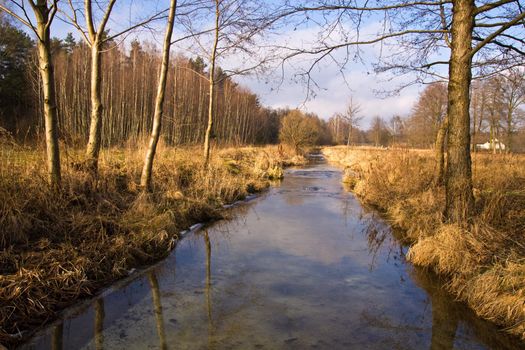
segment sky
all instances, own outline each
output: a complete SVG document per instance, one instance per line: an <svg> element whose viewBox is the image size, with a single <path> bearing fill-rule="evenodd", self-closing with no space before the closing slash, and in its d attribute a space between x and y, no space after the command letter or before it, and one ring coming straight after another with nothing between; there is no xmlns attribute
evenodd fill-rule
<svg viewBox="0 0 525 350"><path fill-rule="evenodd" d="M281 65L281 61L274 61L263 74L242 76L238 76L234 79L258 95L263 105L274 108L289 107L315 113L326 120L337 112L344 112L350 98L360 106L360 113L363 118L360 125L365 128L369 126L373 117L379 116L387 120L395 115L405 116L409 114L420 92L425 86L413 85L392 96L385 97L376 90L392 91L409 80L411 76L399 78L375 73L371 63L378 54L378 46L363 47L360 62L349 62L342 72L338 65L330 61L324 61L315 66L311 74L313 82L309 91L306 83L298 74L308 68L311 63L311 57L300 56ZM144 18L149 14L165 5L167 1L149 0L142 1L132 0L121 0L115 8L108 25L112 32L116 32L140 18ZM292 44L299 47L310 47L315 41L318 28L314 25L300 27L284 25L270 36L263 45L269 46L269 42L280 45ZM152 25L149 30L141 30L125 37L128 42L133 39L155 41L159 46L162 41L164 21L159 21L158 25ZM73 32L75 37L80 38L73 27L61 20L57 20L52 29L52 36L65 37L68 32ZM224 67L237 67L250 60L242 55L232 54L221 58L219 64ZM198 53L198 47L194 43L185 42L179 44L173 51L191 56ZM362 30L372 35L380 23L372 21ZM341 61L345 56L345 51L335 52L336 59ZM176 28L174 36L181 35L181 28ZM335 33L333 41L342 40Z"/></svg>

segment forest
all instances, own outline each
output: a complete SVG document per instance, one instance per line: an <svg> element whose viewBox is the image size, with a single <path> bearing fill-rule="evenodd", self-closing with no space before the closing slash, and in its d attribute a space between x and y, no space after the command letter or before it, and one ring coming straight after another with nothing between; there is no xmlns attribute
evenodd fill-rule
<svg viewBox="0 0 525 350"><path fill-rule="evenodd" d="M459 0L372 2L315 0L269 2L266 7L253 0L162 1L154 5L144 2L138 11L130 1L0 0L0 346L16 347L71 305L97 295L102 289L133 271L168 257L186 229L197 223L210 223L228 216L224 208L280 184L288 167L309 167L309 154L321 152L327 160L341 169L343 185L365 204L386 215L388 224L403 231L400 241L408 248L405 261L433 270L445 281L443 289L472 309L477 316L490 321L517 338L525 339L524 282L523 257L524 201L525 105L525 13L520 2ZM366 60L365 48L381 45L373 73L405 78L393 94L416 84L420 90L413 106L402 115L365 115L362 103L350 89L334 115L319 115L304 108L322 87L313 72L327 62L347 79L349 66ZM295 67L293 79L301 84L305 100L278 108L263 105L261 97L240 82L260 75L285 80L284 68ZM315 32L310 41L278 41L302 29Z"/></svg>
<svg viewBox="0 0 525 350"><path fill-rule="evenodd" d="M113 42L104 44L111 48L102 56L109 69L102 71L102 104L112 109L103 109L102 143L106 148L144 141L152 127L151 116L155 106L156 72L161 60L159 49L154 44L132 40L128 53L123 46ZM377 116L363 116L358 105L349 96L344 112L335 114L326 120L310 113L302 113L314 120L315 137L308 139L308 145L340 145L349 143L353 145L390 146L421 148L432 148L447 105L447 88L445 83L432 83L424 88L412 110L405 116L395 115L388 119ZM20 28L3 16L1 20L1 29L5 43L3 51L1 110L1 128L19 142L33 144L40 139L44 129L40 76L35 68L36 50L34 41ZM525 148L524 128L525 116L521 108L525 99L525 77L522 69L515 69L475 82L472 91L471 120L472 150L477 151L476 145L492 140L500 140L508 146L505 152L523 152ZM281 120L292 108L273 109L262 106L257 96L235 82L233 78L224 75L219 68L217 74L218 85L215 105L217 120L212 133L217 143L223 145L278 144ZM171 98L166 101L163 140L167 145L196 145L203 142L209 101L206 64L201 57L187 58L180 53L171 62L166 92ZM65 39L52 38L51 49L56 75L56 85L59 137L64 144L74 148L83 146L88 136L90 96L80 92L89 90L90 68L84 64L89 60L90 50L83 42L78 42L70 32ZM362 125L365 118L372 121L369 126Z"/></svg>

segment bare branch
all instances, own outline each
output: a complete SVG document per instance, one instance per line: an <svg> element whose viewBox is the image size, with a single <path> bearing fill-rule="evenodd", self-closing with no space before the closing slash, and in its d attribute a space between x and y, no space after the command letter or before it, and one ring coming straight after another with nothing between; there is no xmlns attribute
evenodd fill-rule
<svg viewBox="0 0 525 350"><path fill-rule="evenodd" d="M500 47L514 51L520 54L525 56L525 51L521 50L514 46L509 44L506 44L497 40L493 40L489 43L496 45ZM473 37L473 40L481 42L483 41L483 39L479 37Z"/></svg>
<svg viewBox="0 0 525 350"><path fill-rule="evenodd" d="M36 32L36 29L32 24L26 14L26 19L23 18L14 12L12 11L4 5L0 4L0 9L7 13L18 20L19 21L24 25Z"/></svg>
<svg viewBox="0 0 525 350"><path fill-rule="evenodd" d="M50 12L48 16L48 20L45 26L45 30L48 31L55 16L57 12L58 8L58 0L54 0L52 5L50 8Z"/></svg>
<svg viewBox="0 0 525 350"><path fill-rule="evenodd" d="M507 30L515 24L521 21L525 18L525 13L522 13L516 17L511 21L502 26L497 30L488 36L477 45L474 47L470 54L472 56L487 44L493 41L496 37L502 33Z"/></svg>
<svg viewBox="0 0 525 350"><path fill-rule="evenodd" d="M140 22L125 29L115 34L104 39L103 42L107 42L112 40L124 34L142 26L153 21L154 21L166 18L166 15L162 15L168 11L168 9L165 9L153 15L145 20Z"/></svg>
<svg viewBox="0 0 525 350"><path fill-rule="evenodd" d="M450 4L453 2L450 0L445 1L420 1L400 3L390 5L375 7L359 6L337 5L330 5L315 7L298 7L294 8L294 12L322 11L346 10L361 11L381 11L397 9L414 7L415 6L434 6L438 7L446 4ZM512 0L505 0L510 2Z"/></svg>
<svg viewBox="0 0 525 350"><path fill-rule="evenodd" d="M516 1L514 0L502 0L495 2L486 4L477 8L474 13L477 15L481 13L486 12L506 4L511 3Z"/></svg>
<svg viewBox="0 0 525 350"><path fill-rule="evenodd" d="M86 24L91 41L94 42L96 38L97 33L95 31L93 19L92 7L92 3L91 0L85 0L85 10Z"/></svg>
<svg viewBox="0 0 525 350"><path fill-rule="evenodd" d="M108 5L104 14L104 16L99 26L97 34L97 40L98 42L104 33L105 28L110 16L111 12L116 0L110 0L109 4Z"/></svg>

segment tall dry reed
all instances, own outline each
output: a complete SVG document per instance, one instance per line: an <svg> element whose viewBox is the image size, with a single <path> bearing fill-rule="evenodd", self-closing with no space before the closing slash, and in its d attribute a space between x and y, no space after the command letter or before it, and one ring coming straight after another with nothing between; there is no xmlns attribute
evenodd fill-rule
<svg viewBox="0 0 525 350"><path fill-rule="evenodd" d="M432 152L423 150L388 150L333 147L322 150L327 158L342 165L345 169L345 182L351 183L354 191L359 198L385 212L393 224L403 229L405 241L411 245L408 257L415 264L429 268L448 278L447 290L461 300L465 301L479 316L492 321L525 340L525 155L507 155L473 154L473 178L476 203L476 214L468 228L444 223L443 215L445 200L443 188L434 184L435 164Z"/></svg>
<svg viewBox="0 0 525 350"><path fill-rule="evenodd" d="M110 282L128 275L131 269L156 261L166 256L176 243L180 231L197 222L207 221L221 217L223 205L243 198L268 186L269 179L282 176L282 165L302 160L276 147L231 149L218 150L209 167L204 167L200 148L176 149L160 145L154 166L153 191L145 194L138 185L145 147L131 147L106 150L101 156L99 175L95 178L82 169L82 153L63 149L63 189L56 191L47 187L42 150L27 149L5 141L0 148L0 344L11 346L27 336L29 331L55 317L59 311L79 299L92 295Z"/></svg>

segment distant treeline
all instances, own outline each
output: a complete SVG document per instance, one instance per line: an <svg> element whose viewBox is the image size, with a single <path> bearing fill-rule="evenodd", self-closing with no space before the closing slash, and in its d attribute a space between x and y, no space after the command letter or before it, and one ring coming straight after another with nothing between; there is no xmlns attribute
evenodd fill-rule
<svg viewBox="0 0 525 350"><path fill-rule="evenodd" d="M109 41L103 54L102 94L103 104L103 145L108 146L119 145L125 142L134 142L147 136L151 130L160 61L160 53L155 46L134 40L127 51L123 46ZM22 31L3 21L0 25L1 51L0 82L0 125L20 138L43 132L43 104L34 46L31 39ZM202 143L208 115L208 87L205 62L199 57L193 59L178 55L171 61L164 108L163 139L169 144L193 144ZM64 39L52 39L52 54L55 71L60 138L70 145L84 144L88 137L90 118L90 64L90 49L85 44L76 42L71 34ZM287 111L277 111L262 107L256 94L238 84L218 69L216 75L216 119L212 136L221 144L254 144L277 143L280 118Z"/></svg>
<svg viewBox="0 0 525 350"><path fill-rule="evenodd" d="M134 40L128 48L114 42L107 42L104 47L102 81L103 117L102 142L104 146L114 146L145 139L151 131L161 54L155 45ZM444 83L435 83L425 87L409 116L394 116L388 120L375 116L367 129L358 124L362 117L354 119L340 113L326 121L313 114L303 114L316 128L315 137L308 138L317 144L366 144L380 146L399 145L422 148L432 147L446 112L447 90ZM43 134L43 101L35 45L29 36L4 18L0 17L0 125L21 140L31 141L36 136ZM471 108L472 120L471 131L473 145L497 140L513 151L525 151L524 111L520 108L525 99L524 72L518 68L504 74L473 83ZM199 57L189 58L180 54L171 59L167 84L162 138L168 145L202 144L208 117L209 87L205 61ZM219 68L216 72L215 120L212 136L217 144L266 144L277 143L284 116L290 113L290 109L272 109L262 106L256 94L238 84ZM90 122L90 48L82 42L78 42L69 34L65 39L53 38L52 44L60 138L69 145L80 146L87 142Z"/></svg>
<svg viewBox="0 0 525 350"><path fill-rule="evenodd" d="M490 151L504 151L519 152L525 152L525 112L522 107L525 103L525 71L521 69L512 69L502 74L474 82L471 89L471 135L472 149L476 150L480 144L489 143ZM434 83L427 86L421 93L410 114L403 117L395 115L389 119L374 117L369 128L365 129L357 125L353 125L353 129L350 133L350 126L352 118L345 114L338 114L329 119L328 123L333 142L337 144L373 144L377 146L389 146L393 145L420 148L433 148L440 127L446 115L447 103L447 86L443 83Z"/></svg>

